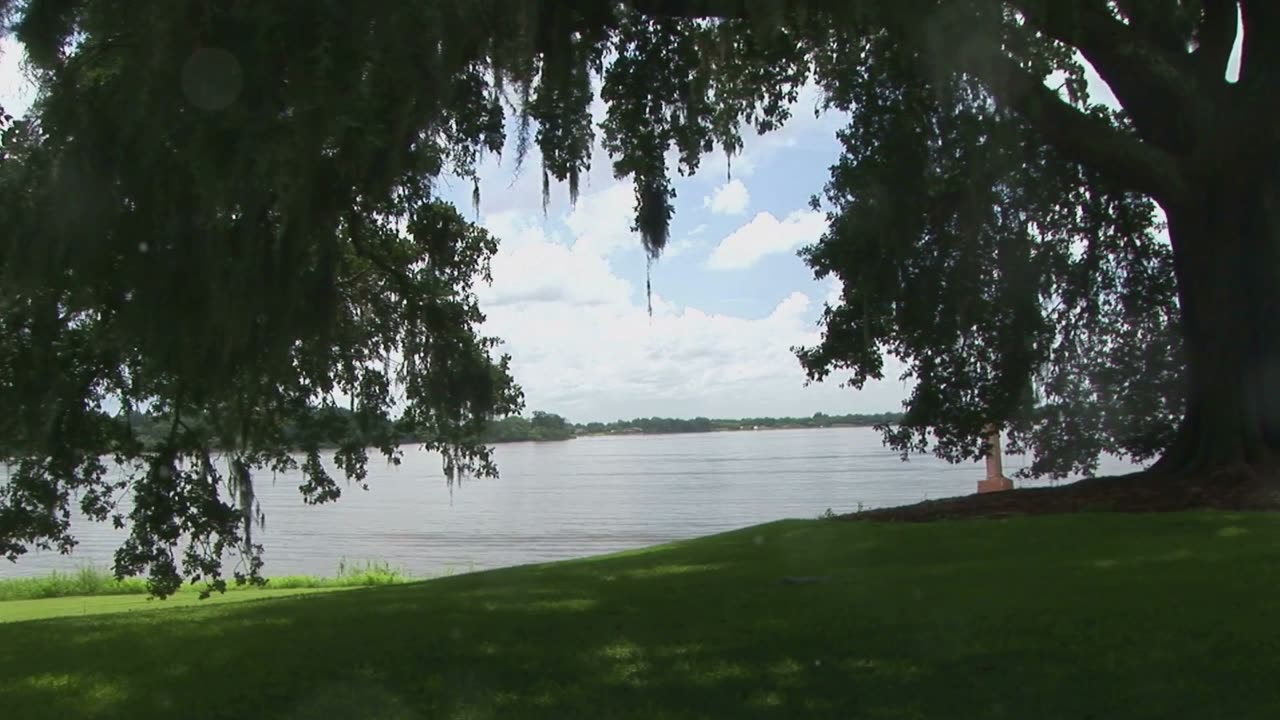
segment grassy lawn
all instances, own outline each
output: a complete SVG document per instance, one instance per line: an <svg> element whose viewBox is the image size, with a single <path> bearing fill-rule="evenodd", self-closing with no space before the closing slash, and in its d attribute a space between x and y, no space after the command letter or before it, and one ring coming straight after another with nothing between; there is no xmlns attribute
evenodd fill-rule
<svg viewBox="0 0 1280 720"><path fill-rule="evenodd" d="M0 603L12 600L33 600L51 598L128 595L147 595L146 582L140 578L117 579L108 570L92 567L83 567L74 572L66 573L55 572L47 576L0 579ZM266 586L273 590L364 587L397 584L409 581L408 576L384 563L367 562L351 564L344 561L339 563L337 575L333 577L298 575L269 578ZM247 584L238 586L231 580L227 580L228 592L258 591L264 587ZM204 588L203 584L183 586L178 593L198 595ZM0 622L10 617L2 608L12 606L0 605ZM67 613L53 613L50 617Z"/></svg>
<svg viewBox="0 0 1280 720"><path fill-rule="evenodd" d="M341 562L335 577L324 577L300 575L269 578L266 586L237 585L228 580L228 592L200 600L201 584L183 586L175 596L162 600L149 597L145 582L137 577L118 581L109 571L87 566L71 573L55 573L42 577L0 579L0 623L79 615L92 615L210 605L287 597L304 593L399 584L411 581L403 573L384 563L369 562L350 564Z"/></svg>
<svg viewBox="0 0 1280 720"><path fill-rule="evenodd" d="M1096 515L905 525L786 521L693 541L608 557L480 573L425 582L269 600L0 624L0 716L7 718L274 718L450 719L479 718L1280 718L1280 617L1280 515L1198 513L1148 516ZM785 582L797 576L826 578L820 582Z"/></svg>
<svg viewBox="0 0 1280 720"><path fill-rule="evenodd" d="M266 589L238 589L200 601L198 592L182 592L164 600L151 598L144 594L112 594L4 601L0 602L0 623L17 622L71 616L83 616L189 607L198 607L281 598L305 594L353 588L334 587L321 587Z"/></svg>

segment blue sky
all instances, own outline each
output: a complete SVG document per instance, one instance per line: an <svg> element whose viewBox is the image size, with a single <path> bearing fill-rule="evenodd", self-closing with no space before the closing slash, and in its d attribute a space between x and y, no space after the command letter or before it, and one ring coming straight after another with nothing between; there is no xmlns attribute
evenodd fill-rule
<svg viewBox="0 0 1280 720"><path fill-rule="evenodd" d="M908 388L897 377L899 366L887 362L888 378L857 391L839 386L840 377L808 387L790 347L818 342L817 319L835 289L833 281L817 282L795 252L818 239L825 227L825 217L808 209L808 198L821 191L838 151L835 133L845 119L835 114L814 117L818 91L806 87L789 124L763 137L747 132L743 153L733 159L731 180L723 156L707 156L698 174L678 180L671 244L653 268L653 315L645 307L645 259L638 236L630 232L633 202L631 184L614 180L608 157L598 148L576 206L570 206L565 187L553 187L551 205L543 212L539 157L531 151L520 174L514 173L512 148L482 165L479 222L502 240L493 264L494 283L479 290L487 333L502 338L518 381L525 390L528 408L561 413L578 422L643 416L720 417L887 411L897 409ZM30 90L20 71L21 50L10 39L0 40L0 103L16 114L29 101ZM471 216L471 182L457 178L443 182L441 193ZM1099 101L1115 104L1109 90L1093 74L1090 91Z"/></svg>
<svg viewBox="0 0 1280 720"><path fill-rule="evenodd" d="M614 180L607 155L597 150L577 203L571 207L564 187L553 188L551 205L543 213L538 156L530 154L520 175L515 175L510 153L488 159L481 169L480 222L503 241L493 266L494 283L479 293L488 318L485 331L503 339L531 408L559 412L581 422L647 415L691 416L804 415L815 413L874 412L897 409L905 391L896 378L855 392L833 382L809 387L790 347L819 341L817 319L836 286L830 281L817 282L796 252L819 238L826 226L825 217L808 209L809 197L821 191L838 151L835 133L845 120L836 114L814 117L818 93L810 88L803 93L790 124L763 137L749 132L743 151L733 159L731 175L723 155L708 156L697 174L676 179L676 206L669 249L652 267L654 313L648 314L645 293L646 259L638 236L630 231L634 199L630 182ZM460 179L450 182L445 194L461 206L469 208L471 184Z"/></svg>

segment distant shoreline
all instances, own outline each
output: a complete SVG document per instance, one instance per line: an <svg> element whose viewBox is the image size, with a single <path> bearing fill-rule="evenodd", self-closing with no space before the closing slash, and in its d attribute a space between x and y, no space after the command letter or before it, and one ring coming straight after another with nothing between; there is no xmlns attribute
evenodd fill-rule
<svg viewBox="0 0 1280 720"><path fill-rule="evenodd" d="M733 428L716 428L705 430L682 429L678 430L625 431L607 432L583 432L567 437L543 439L520 439L488 440L485 444L498 445L526 442L541 443L558 443L583 438L616 437L633 437L679 435L699 435L787 430L816 430L846 428L874 428L876 424L854 423L846 423L817 426L794 425L765 427L758 426Z"/></svg>
<svg viewBox="0 0 1280 720"><path fill-rule="evenodd" d="M810 416L723 418L696 417L692 418L641 417L603 422L573 422L555 413L535 411L528 417L516 415L488 420L478 440L487 446L517 442L559 442L579 437L698 434L717 432L745 432L776 429L814 429L838 427L870 427L901 422L901 413L854 413L839 415L816 413ZM300 428L296 422L286 425L282 430L284 444L297 449L309 446L321 449L332 449L389 435L399 445L419 444L430 440L398 420L384 420L384 425L373 432L358 430L354 412L348 408L326 407L312 409L309 423ZM135 412L119 419L144 446L158 447L172 430L172 422L166 418ZM321 436L316 438L315 428L320 428Z"/></svg>

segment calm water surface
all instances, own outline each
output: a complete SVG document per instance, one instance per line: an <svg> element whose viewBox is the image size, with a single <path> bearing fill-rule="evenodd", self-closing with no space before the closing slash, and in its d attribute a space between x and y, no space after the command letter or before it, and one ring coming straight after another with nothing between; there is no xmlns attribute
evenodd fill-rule
<svg viewBox="0 0 1280 720"><path fill-rule="evenodd" d="M256 492L267 517L265 529L257 534L266 548L266 574L335 574L340 561L380 560L420 577L597 554L697 536L783 518L813 518L830 508L839 513L971 493L983 472L981 464L951 466L928 455L905 462L881 445L878 433L866 428L579 438L568 442L507 444L496 447L501 479L467 481L450 496L436 455L409 447L399 468L371 459L368 492L348 487L336 504L308 508L301 503L297 475L259 478ZM81 543L72 556L33 552L14 565L0 561L0 577L36 575L88 565L108 566L123 535L106 525L84 523L77 530ZM1116 459L1104 459L1100 473L1127 472L1133 467ZM1025 458L1005 457L1007 475L1023 466Z"/></svg>

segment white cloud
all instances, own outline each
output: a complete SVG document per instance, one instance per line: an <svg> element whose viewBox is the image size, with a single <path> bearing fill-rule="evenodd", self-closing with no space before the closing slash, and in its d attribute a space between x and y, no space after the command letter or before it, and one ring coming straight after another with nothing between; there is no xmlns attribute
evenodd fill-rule
<svg viewBox="0 0 1280 720"><path fill-rule="evenodd" d="M692 236L686 236L669 242L662 252L661 258L665 260L670 260L685 254L697 246L696 238Z"/></svg>
<svg viewBox="0 0 1280 720"><path fill-rule="evenodd" d="M601 191L581 196L576 204L563 219L575 238L574 249L606 256L616 251L641 247L640 236L631 230L634 213L634 186L631 182L617 183Z"/></svg>
<svg viewBox="0 0 1280 720"><path fill-rule="evenodd" d="M734 179L717 188L713 193L704 199L703 206L709 208L713 213L723 215L738 215L744 213L749 205L750 195L744 183L740 180Z"/></svg>
<svg viewBox="0 0 1280 720"><path fill-rule="evenodd" d="M661 256L662 260L669 260L683 255L703 244L702 239L708 228L707 224L700 224L689 232L679 235L673 234L672 238L663 251Z"/></svg>
<svg viewBox="0 0 1280 720"><path fill-rule="evenodd" d="M547 242L546 221L533 215L516 211L505 211L484 216L481 226L499 240L501 248L505 250L526 244Z"/></svg>
<svg viewBox="0 0 1280 720"><path fill-rule="evenodd" d="M744 415L795 412L806 414L832 403L839 394L852 401L852 394L833 385L805 389L803 373L790 349L792 345L816 343L817 336L808 317L810 299L795 292L780 301L771 313L761 318L744 318L677 307L656 296L652 318L640 303L616 303L586 306L567 303L530 303L490 308L486 330L503 338L513 358L513 372L526 391L529 408L557 411L579 420L612 419L642 415ZM878 406L891 406L887 398Z"/></svg>
<svg viewBox="0 0 1280 720"><path fill-rule="evenodd" d="M35 96L35 88L24 72L25 52L22 45L11 35L0 40L0 104L8 114L19 117L25 114Z"/></svg>
<svg viewBox="0 0 1280 720"><path fill-rule="evenodd" d="M576 240L561 237L535 214L508 213L487 218L484 225L504 238L493 264L494 283L481 293L481 304L488 317L483 331L504 339L504 351L512 354L514 375L525 391L528 407L561 413L579 422L646 415L683 416L739 416L892 409L903 392L896 383L876 384L858 394L832 383L804 387L804 375L790 347L815 343L819 337L815 321L817 300L801 292L786 293L765 316L746 317L679 306L658 294L653 297L653 315L648 312L642 292L613 272L598 242L583 239L607 237L613 218L588 211L578 216Z"/></svg>
<svg viewBox="0 0 1280 720"><path fill-rule="evenodd" d="M802 210L793 212L781 221L768 212L760 212L749 222L722 240L712 253L708 261L708 267L717 270L732 270L749 268L766 255L789 252L816 241L826 229L826 220L823 214L814 211Z"/></svg>
<svg viewBox="0 0 1280 720"><path fill-rule="evenodd" d="M570 245L547 230L545 223L532 216L509 212L487 218L484 223L486 229L501 239L499 251L490 262L494 283L480 286L477 292L483 307L490 308L547 303L564 303L587 306L627 302L632 293L631 284L613 275L604 257L577 243Z"/></svg>

